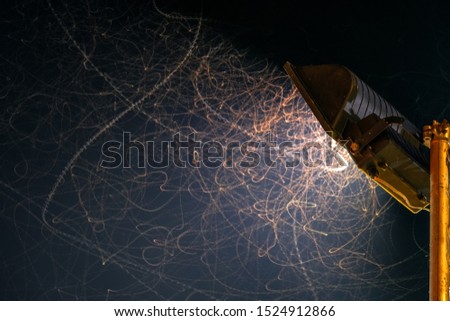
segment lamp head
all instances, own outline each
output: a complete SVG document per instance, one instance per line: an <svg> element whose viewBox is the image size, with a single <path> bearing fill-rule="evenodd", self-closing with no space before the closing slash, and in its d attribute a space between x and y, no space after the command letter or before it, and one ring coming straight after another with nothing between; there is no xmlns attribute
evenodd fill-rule
<svg viewBox="0 0 450 321"><path fill-rule="evenodd" d="M423 145L421 132L391 105L368 86L347 68L339 65L295 66L286 61L284 68L300 92L313 113L327 133L334 139L348 150L352 158L360 169L391 195L412 212L416 213L429 206L430 183L429 164L429 150Z"/></svg>

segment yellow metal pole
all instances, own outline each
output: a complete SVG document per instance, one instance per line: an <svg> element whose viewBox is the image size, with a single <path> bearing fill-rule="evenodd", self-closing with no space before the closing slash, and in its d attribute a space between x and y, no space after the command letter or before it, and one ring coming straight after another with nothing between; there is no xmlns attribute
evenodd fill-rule
<svg viewBox="0 0 450 321"><path fill-rule="evenodd" d="M449 301L449 189L449 154L450 126L445 120L441 123L434 121L432 126L424 126L424 138L426 145L428 142L430 149L430 189L431 194L430 205L430 263L429 286L429 296L430 300Z"/></svg>

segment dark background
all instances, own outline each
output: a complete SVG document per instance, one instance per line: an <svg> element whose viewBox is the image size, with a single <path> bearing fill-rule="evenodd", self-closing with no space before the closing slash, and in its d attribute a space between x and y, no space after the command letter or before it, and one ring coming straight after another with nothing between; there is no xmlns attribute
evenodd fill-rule
<svg viewBox="0 0 450 321"><path fill-rule="evenodd" d="M175 3L173 7L189 14L203 12L203 16L217 22L217 27L223 32L234 38L235 44L245 48L250 48L256 53L280 66L287 60L295 64L343 64L353 71L404 114L419 127L436 119L442 120L449 104L448 75L450 68L449 56L450 52L450 21L448 17L450 6L443 1L393 1L387 2L367 1L232 1L185 1L181 3Z"/></svg>
<svg viewBox="0 0 450 321"><path fill-rule="evenodd" d="M433 1L393 1L384 3L375 1L179 1L157 1L162 10L197 16L199 12L217 32L232 41L235 46L257 57L268 59L270 63L281 69L286 60L300 65L333 63L345 65L392 104L418 127L431 123L433 119L441 120L447 116L450 99L450 18L450 6ZM99 298L98 289L103 287L119 273L113 268L91 283L92 287L76 295L52 292L52 273L40 253L40 242L45 243L45 233L38 229L27 242L19 243L21 236L8 219L4 220L5 229L1 236L2 250L2 265L0 283L6 285L1 292L1 299L50 299ZM396 237L398 247L394 252L409 253L414 245L426 245L428 237L428 214L424 212L414 216L397 204L388 211L396 220L390 233ZM426 279L428 271L415 259L410 264L401 266L406 276L414 274L419 279ZM2 2L2 22L21 15L15 4ZM416 300L426 300L428 296L427 287L423 285L403 299ZM129 0L130 12L146 10L151 5L146 1L133 1ZM1 57L11 59L2 53L13 52L6 41L0 44ZM58 245L56 250L45 253L50 257L64 254L65 248ZM48 191L46 186L42 191L28 191L32 194L42 194L35 201L40 204ZM8 196L8 189L4 188L2 196L10 202L17 196ZM15 25L10 24L2 31L4 35L11 32ZM36 248L24 249L21 244L32 244L35 240ZM83 270L85 266L74 258L78 265L73 270ZM47 280L41 277L41 271L48 270ZM388 295L382 294L375 299L390 299ZM93 265L88 267L94 271L102 269ZM22 259L16 261L14 256L24 254ZM132 297L129 299L145 299L145 297ZM16 270L22 273L11 276ZM402 278L401 271L395 277ZM417 239L411 239L412 233ZM58 269L56 262L54 268Z"/></svg>

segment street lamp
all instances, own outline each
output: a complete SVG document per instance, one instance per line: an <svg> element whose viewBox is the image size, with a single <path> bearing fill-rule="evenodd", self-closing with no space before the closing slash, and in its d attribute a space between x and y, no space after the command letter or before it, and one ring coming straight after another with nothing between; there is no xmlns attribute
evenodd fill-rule
<svg viewBox="0 0 450 321"><path fill-rule="evenodd" d="M449 219L448 154L450 135L450 127L445 120L443 123L434 122L432 126L425 126L423 133L410 122L385 100L369 87L347 68L338 65L294 66L286 61L284 68L323 127L329 135L348 150L350 155L360 169L411 212L416 213L422 210L430 210L430 300L449 300L449 251Z"/></svg>

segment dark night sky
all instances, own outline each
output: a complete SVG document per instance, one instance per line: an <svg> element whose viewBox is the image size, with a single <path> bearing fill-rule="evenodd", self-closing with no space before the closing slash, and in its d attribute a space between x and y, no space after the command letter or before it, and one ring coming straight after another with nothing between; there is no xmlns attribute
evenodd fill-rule
<svg viewBox="0 0 450 321"><path fill-rule="evenodd" d="M113 218L111 239L95 239L100 245L117 242L102 249L114 252L122 241L133 245L122 259L118 253L116 264L101 266L98 259L104 254L83 237L91 231L84 225L65 225L58 236L43 226L40 215L44 201L57 177L71 157L106 121L99 116L113 116L111 111L90 112L90 106L97 104L97 98L75 94L67 99L67 106L83 106L73 111L47 107L35 112L29 98L36 96L36 106L44 106L48 100L56 105L72 93L84 93L98 86L108 88L96 75L84 78L83 71L89 76L92 70L80 68L83 62L56 23L46 5L24 0L21 5L2 2L0 55L2 70L0 86L9 89L2 94L1 143L3 147L2 155L0 222L4 231L0 237L0 300L29 300L116 299L120 300L201 299L311 299L308 293L303 297L268 291L264 280L276 279L281 273L266 258L254 259L248 251L248 273L255 279L235 280L231 272L221 279L231 283L224 285L204 276L206 266L218 268L219 280L221 263L209 264L206 253L201 259L181 256L181 260L167 263L167 269L146 274L137 251L143 245L132 243L127 232L136 231L138 224L128 220L121 225L119 216ZM218 35L229 40L238 50L247 50L248 55L267 60L280 71L285 60L300 65L333 63L345 65L419 127L447 117L450 98L450 5L429 1L280 1L180 1L156 1L163 11L195 16L202 12L206 24ZM383 245L368 245L381 259L385 250L389 262L397 262L411 254L411 261L381 273L384 278L380 284L361 278L357 292L348 283L337 284L329 296L317 297L330 299L372 299L427 300L426 248L428 235L428 220L426 212L415 216L395 203L388 211L386 227L381 222L367 238ZM60 212L76 221L84 201L92 194L96 200L125 186L97 186L95 171L88 166L96 156L88 152L80 162L79 169L67 185L62 184L49 208L53 216ZM56 9L79 42L85 40L87 49L91 45L90 35L99 32L81 24L90 22L73 3L70 10L55 4ZM140 14L152 8L146 1L130 0L126 5L114 2L100 17L117 16L119 23L127 24L127 15ZM205 209L181 192L166 205L188 215L193 213L192 222L203 228L204 221L195 217L196 211L206 213ZM240 268L240 258L235 255L241 245L223 241L216 243L218 256L229 264L231 270ZM29 134L25 138L9 130L9 120L14 119L14 106L23 99L23 106L31 106L15 124ZM98 210L107 213L130 206L107 201ZM11 168L23 163L31 165L25 175L17 180ZM116 130L132 128L139 117L126 116ZM150 222L156 226L168 226L172 216L160 215ZM101 57L98 65L120 71L122 66ZM152 242L163 234L162 229L147 237ZM327 296L328 288L322 284L316 291ZM389 279L399 279L398 287L390 288ZM120 182L119 177L108 173L109 182ZM225 222L219 220L210 224L219 230ZM174 177L180 180L196 179L176 173ZM99 1L88 2L99 8L108 7ZM212 296L206 296L190 289L203 289ZM130 35L131 40L139 44L139 35ZM119 83L124 75L118 73L113 80ZM11 85L11 75L22 74ZM130 186L129 199L137 202ZM35 120L43 125L33 131ZM73 125L73 131L64 127L65 122ZM402 297L402 285L410 290ZM238 223L243 226L252 224L251 220ZM106 57L112 47L104 46ZM165 203L167 195L155 201ZM233 286L245 288L234 293ZM66 235L81 236L76 241ZM288 279L293 276L280 268ZM46 160L44 155L53 155L54 159ZM120 12L125 5L129 9L125 13ZM251 287L261 280L254 292ZM383 249L385 244L397 247ZM151 283L150 290L144 286L147 282ZM321 271L310 270L314 276ZM182 281L185 287L178 293ZM193 246L191 252L201 251ZM62 120L54 116L60 112ZM59 137L58 129L65 133ZM158 192L159 186L151 185Z"/></svg>
<svg viewBox="0 0 450 321"><path fill-rule="evenodd" d="M450 11L450 5L444 2L432 1L392 1L388 3L368 1L247 1L206 1L202 5L184 5L191 7L184 9L191 13L203 7L204 16L220 22L219 27L230 34L244 49L249 47L281 66L286 59L296 64L320 64L333 63L345 65L367 82L418 126L430 122L435 118L441 119L446 116L444 111L448 105L449 39L450 23L447 16Z"/></svg>

